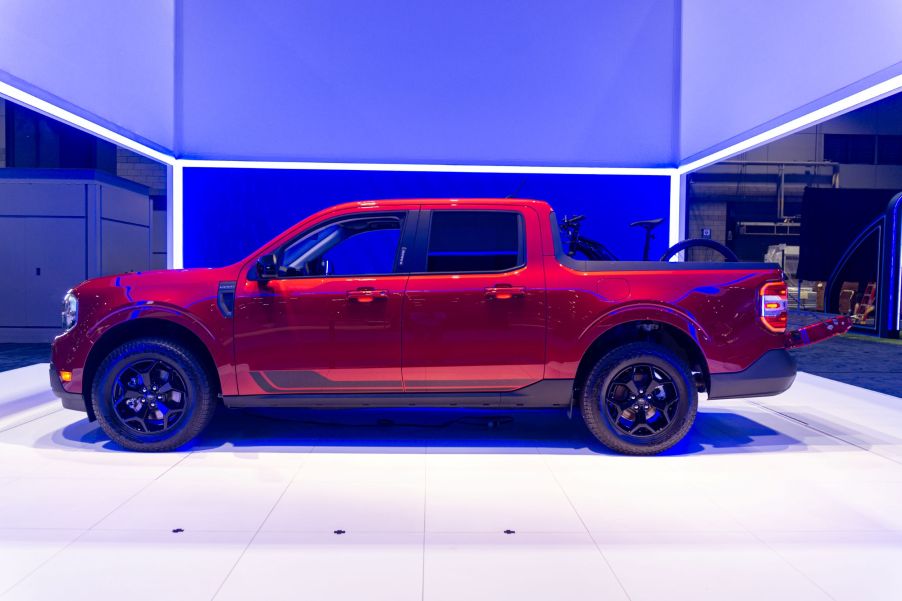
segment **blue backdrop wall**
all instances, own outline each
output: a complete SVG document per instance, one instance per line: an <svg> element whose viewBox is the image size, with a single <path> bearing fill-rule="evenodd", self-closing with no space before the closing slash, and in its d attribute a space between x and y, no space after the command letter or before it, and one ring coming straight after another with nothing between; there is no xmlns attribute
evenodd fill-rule
<svg viewBox="0 0 902 601"><path fill-rule="evenodd" d="M314 212L341 202L382 198L467 197L504 197L510 195L549 201L559 215L586 214L583 230L587 236L601 240L622 259L641 259L643 237L640 229L628 227L630 221L669 216L669 177L661 176L445 173L198 168L184 169L184 194L192 200L184 205L184 267L221 266L242 259L272 237ZM666 220L653 243L651 256L660 256L666 248L668 227Z"/></svg>

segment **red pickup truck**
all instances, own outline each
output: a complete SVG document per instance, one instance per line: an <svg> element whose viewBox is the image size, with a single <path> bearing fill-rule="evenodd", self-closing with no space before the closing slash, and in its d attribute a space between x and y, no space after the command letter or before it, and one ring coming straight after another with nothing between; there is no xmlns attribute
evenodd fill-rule
<svg viewBox="0 0 902 601"><path fill-rule="evenodd" d="M223 268L132 273L98 278L80 284L64 298L64 332L53 341L50 383L65 407L87 412L118 445L138 451L166 451L186 444L207 426L220 399L228 407L375 407L422 406L520 408L578 407L591 432L610 449L629 454L653 454L671 447L687 433L695 417L699 390L714 398L776 395L792 385L797 367L786 349L847 331L846 318L828 320L795 332L787 333L786 288L780 269L774 264L579 261L564 252L555 215L545 202L514 199L428 199L355 202L339 205L305 219L240 262Z"/></svg>

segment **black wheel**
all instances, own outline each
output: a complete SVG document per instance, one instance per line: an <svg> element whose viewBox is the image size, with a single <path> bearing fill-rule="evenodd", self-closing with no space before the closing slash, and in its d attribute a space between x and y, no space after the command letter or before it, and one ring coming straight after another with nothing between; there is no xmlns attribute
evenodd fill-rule
<svg viewBox="0 0 902 601"><path fill-rule="evenodd" d="M671 447L684 437L691 427L696 415L698 395L688 366L668 349L652 343L635 342L611 351L599 359L587 377L581 392L581 411L587 426L600 442L614 451L632 455L649 455L659 453Z"/></svg>
<svg viewBox="0 0 902 601"><path fill-rule="evenodd" d="M662 261L668 261L677 254L682 251L692 248L705 248L714 250L723 255L726 262L739 262L738 256L734 252L724 245L716 241L707 239L688 239L679 242L669 248L660 259Z"/></svg>
<svg viewBox="0 0 902 601"><path fill-rule="evenodd" d="M208 425L216 409L215 397L207 374L199 360L188 350L167 340L157 339L138 339L124 344L112 351L99 366L92 388L92 403L95 414L104 432L115 442L128 449L138 451L168 451L182 446L194 438Z"/></svg>

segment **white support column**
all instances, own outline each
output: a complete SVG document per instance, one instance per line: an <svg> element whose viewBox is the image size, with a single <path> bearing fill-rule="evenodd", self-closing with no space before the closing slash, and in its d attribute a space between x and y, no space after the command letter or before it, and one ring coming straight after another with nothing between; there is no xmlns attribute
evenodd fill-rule
<svg viewBox="0 0 902 601"><path fill-rule="evenodd" d="M687 179L685 174L674 173L670 177L670 201L669 224L669 246L673 245L685 238L686 222L686 183Z"/></svg>
<svg viewBox="0 0 902 601"><path fill-rule="evenodd" d="M183 166L177 162L167 166L167 194L168 198L167 215L167 269L183 269Z"/></svg>

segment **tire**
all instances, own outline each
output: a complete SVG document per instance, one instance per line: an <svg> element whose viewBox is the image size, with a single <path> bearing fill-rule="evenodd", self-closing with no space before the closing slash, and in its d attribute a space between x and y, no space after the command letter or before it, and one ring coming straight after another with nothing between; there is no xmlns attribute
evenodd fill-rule
<svg viewBox="0 0 902 601"><path fill-rule="evenodd" d="M586 377L580 396L581 413L588 428L600 442L613 451L630 455L652 455L665 451L681 440L691 428L697 412L698 396L689 367L671 351L655 343L637 342L628 344L611 351L600 358ZM631 398L638 397L638 402L648 405L637 405ZM600 399L609 399L603 405ZM633 394L640 391L645 395Z"/></svg>
<svg viewBox="0 0 902 601"><path fill-rule="evenodd" d="M668 249L659 260L666 262L681 251L696 247L714 250L724 256L726 262L739 262L738 256L730 249L724 245L716 241L707 239L688 239L679 242Z"/></svg>
<svg viewBox="0 0 902 601"><path fill-rule="evenodd" d="M104 432L117 444L132 451L159 452L177 449L192 440L209 424L216 409L216 397L205 369L193 352L166 339L143 338L125 343L112 351L100 364L93 382L91 400L95 416Z"/></svg>

